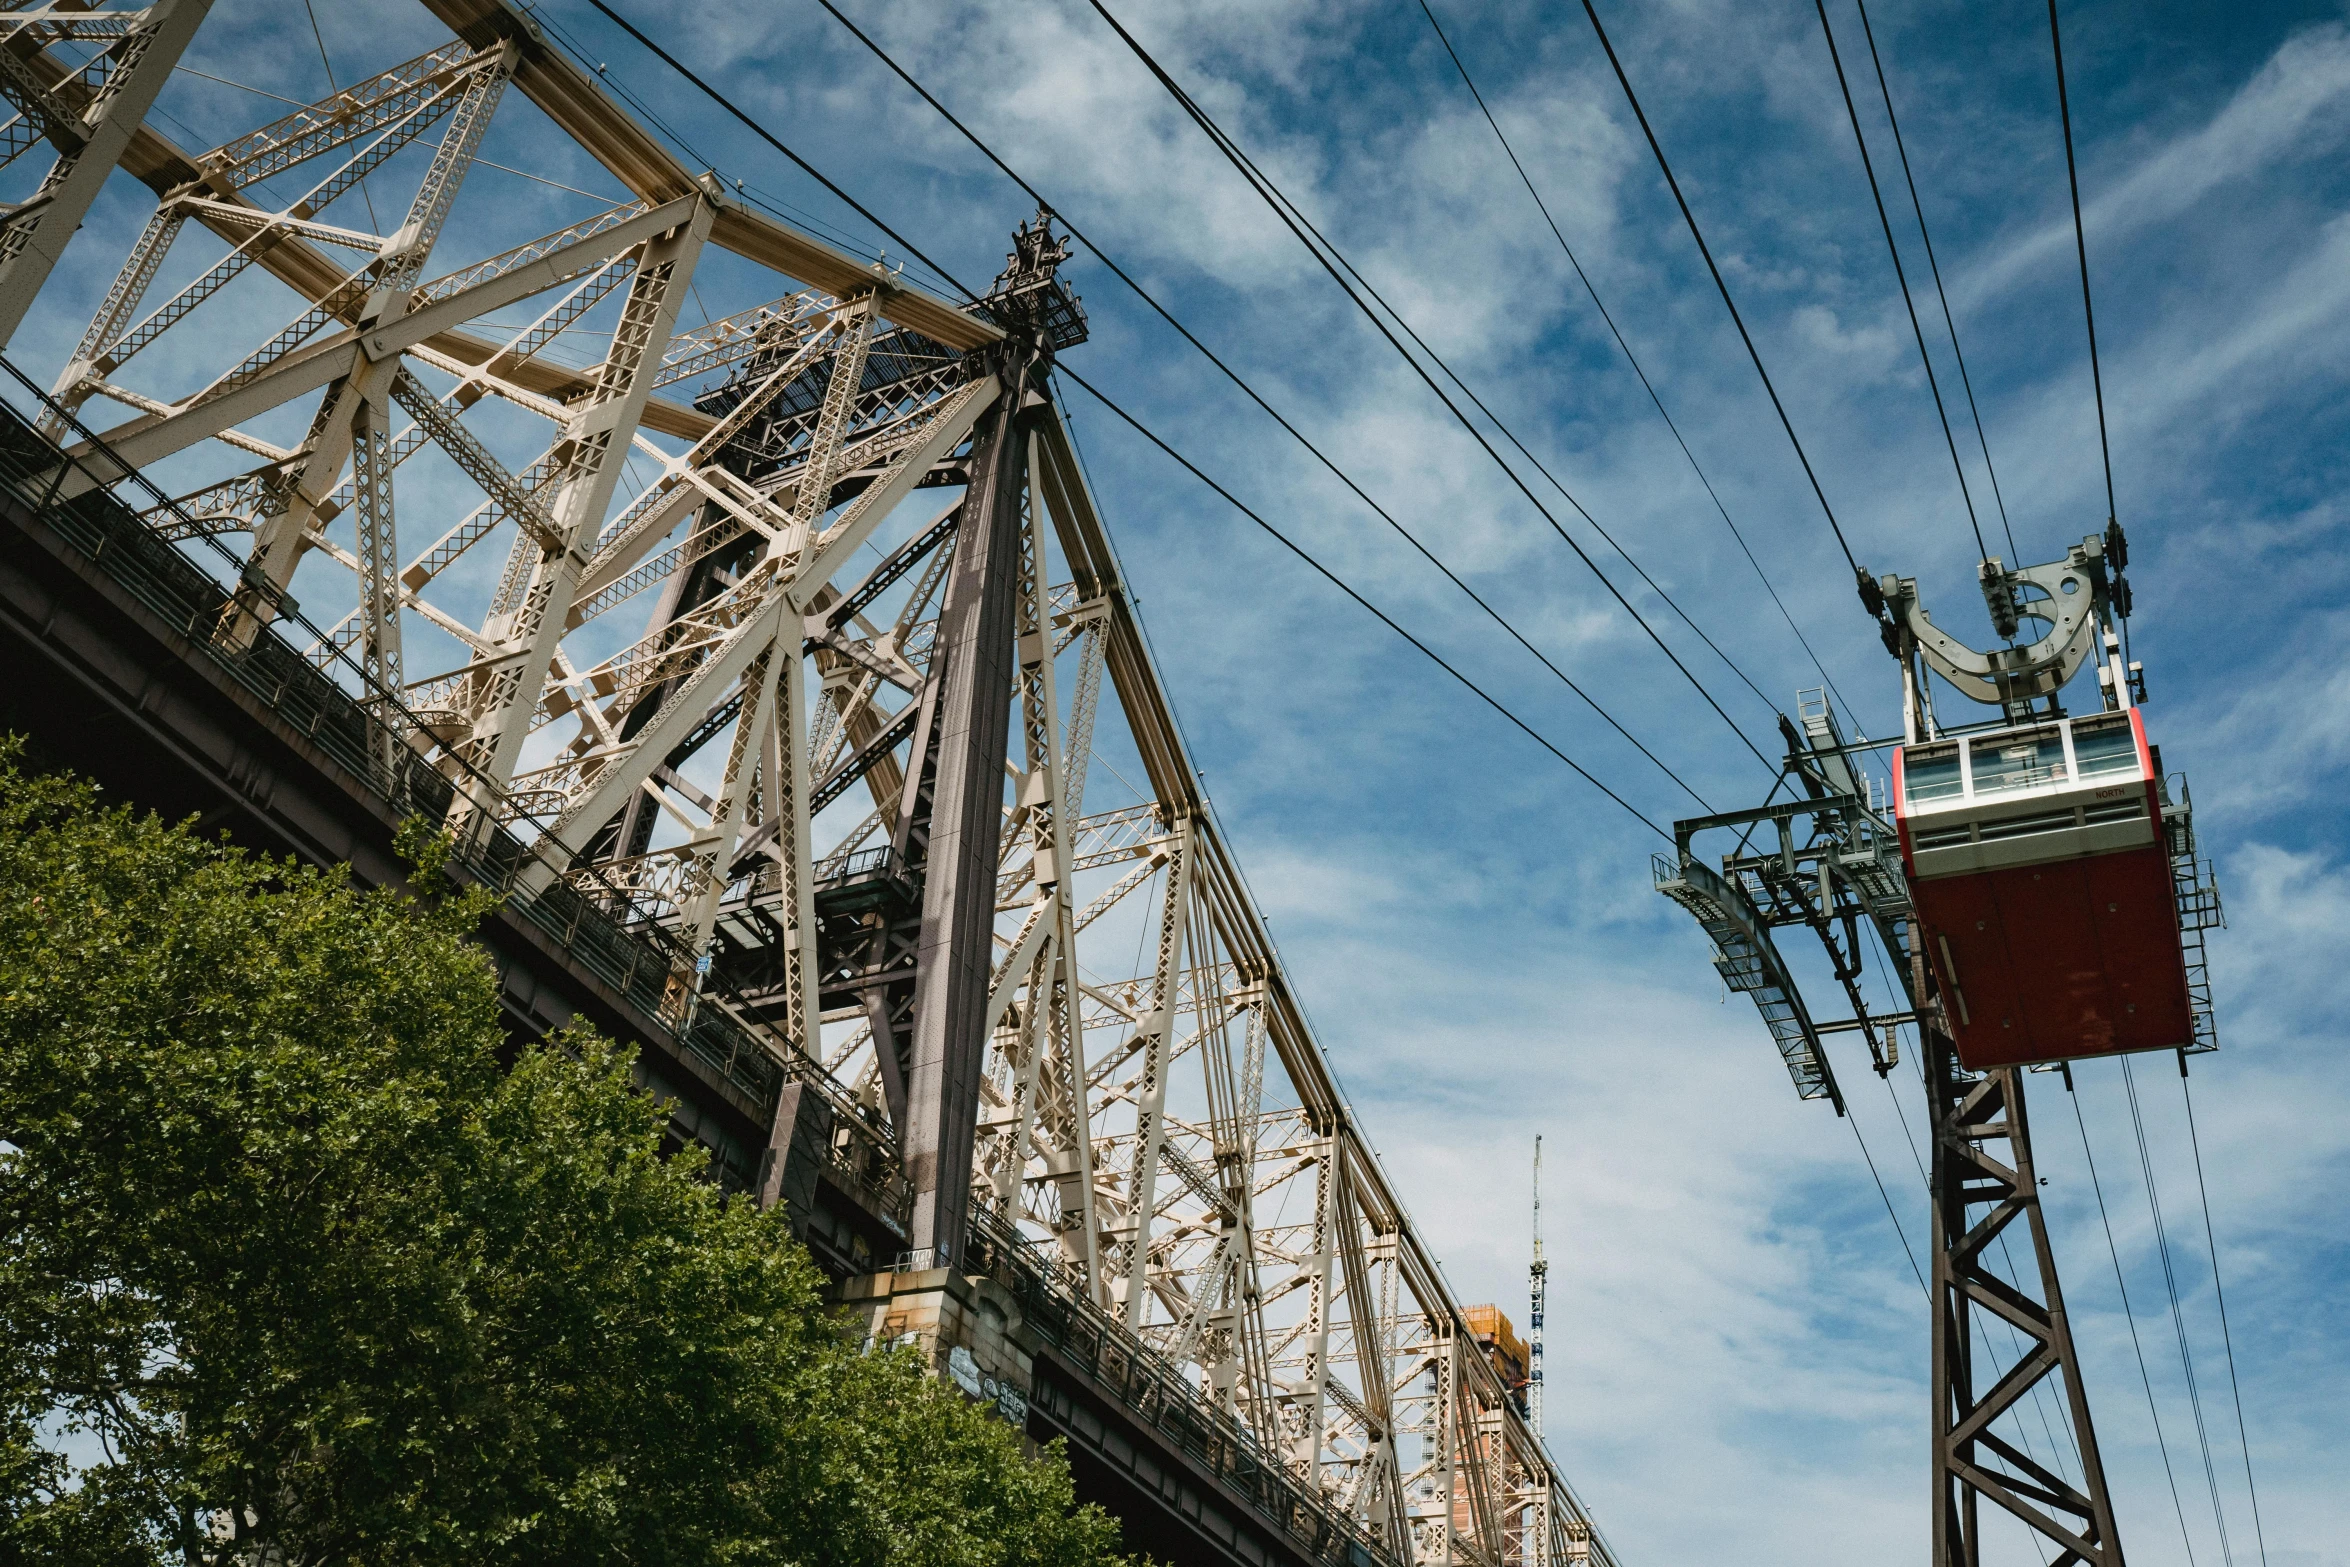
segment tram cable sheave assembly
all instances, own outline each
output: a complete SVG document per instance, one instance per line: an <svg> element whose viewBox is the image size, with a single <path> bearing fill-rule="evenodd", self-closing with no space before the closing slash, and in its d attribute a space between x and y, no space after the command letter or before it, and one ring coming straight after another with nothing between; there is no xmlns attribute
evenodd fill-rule
<svg viewBox="0 0 2350 1567"><path fill-rule="evenodd" d="M2123 1555L2038 1191L2026 1116L2024 1071L2070 1071L2073 1061L2159 1049L2185 1056L2217 1048L2202 936L2221 921L2218 893L2196 848L2184 779L2164 776L2142 718L2143 673L2123 655L2119 626L2129 607L2124 534L2111 524L2051 563L2014 569L1987 558L1978 575L2000 648L1977 651L1932 622L1912 578L1858 573L1860 595L1902 671L1904 730L1901 741L1845 740L1825 699L1807 692L1782 728L1795 798L1675 823L1676 853L1654 859L1657 887L1699 919L1726 984L1753 997L1801 1095L1845 1107L1823 1039L1858 1031L1881 1076L1898 1064L1898 1026L1917 1027L1932 1126L1934 1567L1978 1567L1984 1558L1983 1502L2023 1522L2049 1567L2120 1567ZM1852 1016L1818 1022L1773 933L1799 926L1818 937ZM2073 1453L2036 1454L2013 1415L2050 1382L2071 1425ZM1867 923L1891 960L1908 1009L1874 1017L1862 993ZM1964 697L1999 710L1995 720L1945 725L1935 711L1932 675ZM1854 763L1872 750L1892 751L1892 798L1881 801ZM2098 709L2069 715L2059 697L2084 667L2096 669ZM1735 832L1732 849L1711 864L1692 847L1700 835ZM2004 1235L2021 1222L2028 1256L2014 1259ZM1993 1250L2008 1258L2013 1280L1993 1270ZM1993 1340L1990 1318L2013 1331Z"/></svg>

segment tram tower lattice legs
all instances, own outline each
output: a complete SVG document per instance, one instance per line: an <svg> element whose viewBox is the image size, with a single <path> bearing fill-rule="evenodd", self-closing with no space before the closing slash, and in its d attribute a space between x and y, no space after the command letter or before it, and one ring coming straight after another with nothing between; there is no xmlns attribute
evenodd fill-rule
<svg viewBox="0 0 2350 1567"><path fill-rule="evenodd" d="M2123 1558L2075 1348L2064 1307L2035 1175L2020 1069L2009 1066L1975 1077L1959 1069L1949 1036L1930 1023L1924 1031L1934 1120L1933 1205L1934 1567L1980 1567L1983 1502L2013 1516L2057 1551L2048 1567L2122 1567ZM2058 1383L2078 1454L2078 1473L2067 1478L2063 1453L2050 1453L2046 1464L1992 1429L2046 1380ZM1994 1272L1989 1255L2019 1219L2029 1233L2029 1261L2015 1259L2015 1283ZM2020 1334L2021 1356L2003 1366L1999 1345L2018 1341L1976 1332L1978 1311L2002 1319ZM2038 1299L2021 1287L2037 1271ZM2004 1142L2005 1162L1990 1150Z"/></svg>

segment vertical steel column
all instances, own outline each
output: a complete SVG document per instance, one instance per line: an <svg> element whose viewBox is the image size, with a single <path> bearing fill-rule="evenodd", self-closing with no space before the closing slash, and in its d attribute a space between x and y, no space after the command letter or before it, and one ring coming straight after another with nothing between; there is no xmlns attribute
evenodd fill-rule
<svg viewBox="0 0 2350 1567"><path fill-rule="evenodd" d="M995 886L999 865L1010 700L1019 666L1014 633L1028 444L1021 417L1033 356L1017 346L1001 374L1004 390L976 453L931 657L942 668L931 801L903 1147L915 1199L912 1245L938 1265L953 1265L964 1249L980 1081L986 1052Z"/></svg>

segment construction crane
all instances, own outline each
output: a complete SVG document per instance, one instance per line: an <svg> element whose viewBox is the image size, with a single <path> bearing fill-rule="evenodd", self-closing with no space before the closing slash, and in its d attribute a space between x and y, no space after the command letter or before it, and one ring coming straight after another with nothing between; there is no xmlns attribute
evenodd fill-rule
<svg viewBox="0 0 2350 1567"><path fill-rule="evenodd" d="M1537 1133L1534 1148L1532 1205L1533 1248L1530 1267L1529 1360L1526 1406L1529 1426L1539 1435L1543 1428L1544 1354L1544 1327L1546 1311L1547 1262L1544 1255L1541 1221L1541 1136Z"/></svg>
<svg viewBox="0 0 2350 1567"><path fill-rule="evenodd" d="M2185 780L2164 775L2142 719L2143 669L2125 661L2118 624L2129 609L2125 536L2112 524L2051 563L2016 569L1986 558L1978 577L2001 648L1978 652L1932 623L1912 578L1859 574L1860 595L1902 671L1904 727L1900 740L1846 740L1823 693L1802 693L1796 721L1781 720L1794 799L1675 823L1676 854L1655 858L1657 887L1699 919L1725 982L1753 997L1801 1095L1845 1108L1823 1039L1860 1032L1881 1075L1898 1063L1897 1027L1917 1028L1932 1125L1934 1567L1976 1567L1983 1559L1982 1502L2019 1519L2060 1566L2121 1567L2122 1548L2037 1189L2022 1072L2070 1072L2074 1060L2159 1049L2191 1054L2217 1048L2202 937L2222 920L2217 890L2196 848ZM2054 1381L2079 1459L2069 1478L1994 1429L2047 1381ZM1818 1022L1773 933L1801 925L1819 938L1852 1016ZM1873 1017L1861 991L1865 924L1874 928L1908 1008ZM2000 713L1987 723L1942 723L1929 676ZM2060 694L2085 667L2097 670L2097 710L2068 715ZM1869 751L1891 751L1892 797L1881 800L1854 764ZM1990 1259L2020 1223L2026 1257L2002 1277ZM1716 869L1692 849L1701 834L1737 833ZM1993 1341L1991 1317L2020 1335Z"/></svg>

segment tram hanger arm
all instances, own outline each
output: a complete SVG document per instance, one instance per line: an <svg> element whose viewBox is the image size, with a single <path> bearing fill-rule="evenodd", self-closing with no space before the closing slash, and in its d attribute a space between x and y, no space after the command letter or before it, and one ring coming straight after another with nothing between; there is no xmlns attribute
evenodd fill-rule
<svg viewBox="0 0 2350 1567"><path fill-rule="evenodd" d="M2034 587L2044 596L2018 605L2022 617L2048 623L2050 630L2031 646L1978 652L1934 625L1919 599L1915 579L1888 575L1878 580L1888 611L1911 632L1929 664L1972 700L1992 705L2052 694L2068 682L2093 650L2097 623L2108 611L2109 586L2102 537L2090 534L2061 561L1999 573L1996 561L1985 563L2011 593L2018 584Z"/></svg>

